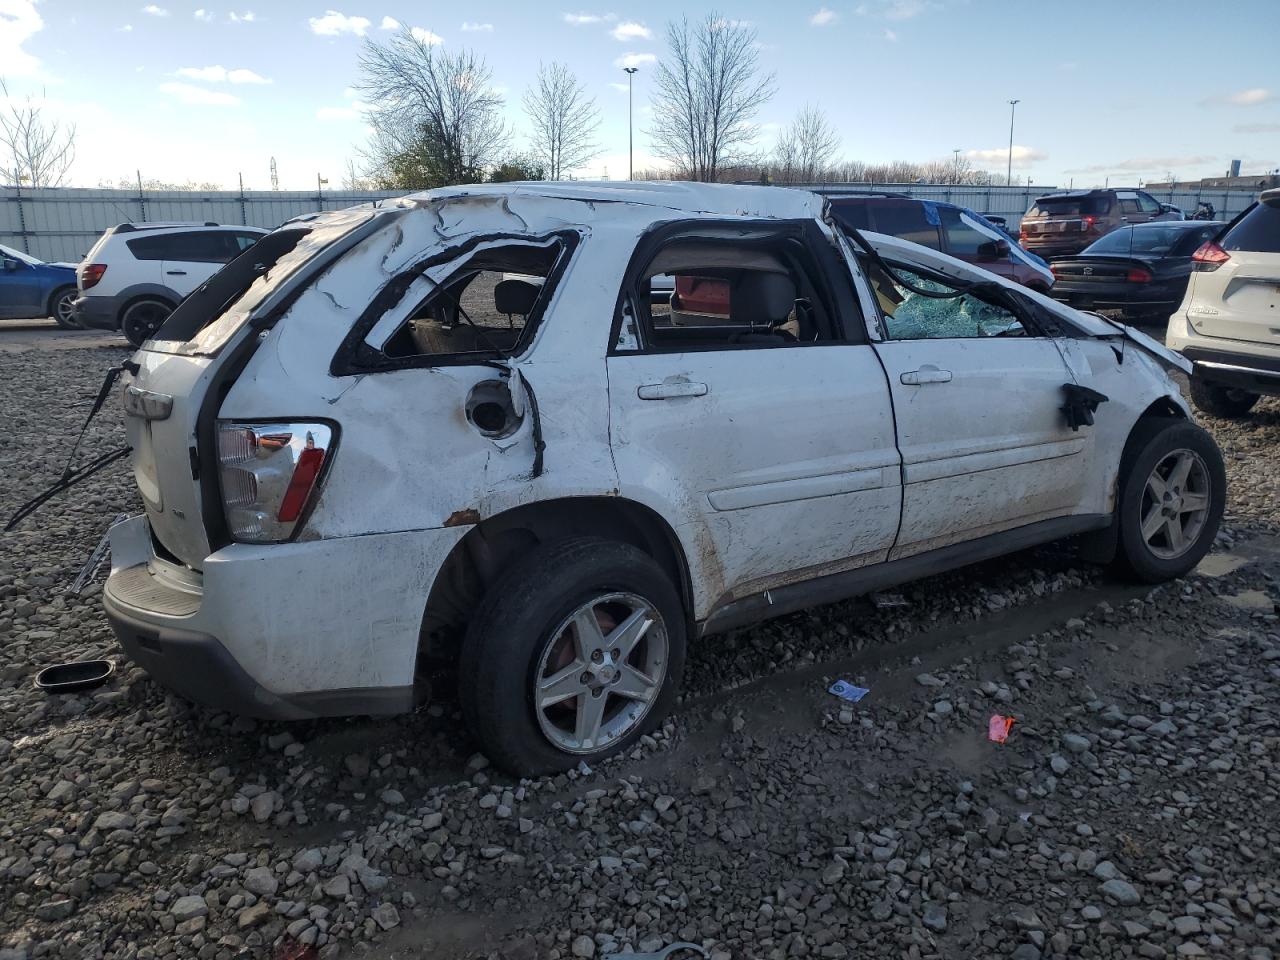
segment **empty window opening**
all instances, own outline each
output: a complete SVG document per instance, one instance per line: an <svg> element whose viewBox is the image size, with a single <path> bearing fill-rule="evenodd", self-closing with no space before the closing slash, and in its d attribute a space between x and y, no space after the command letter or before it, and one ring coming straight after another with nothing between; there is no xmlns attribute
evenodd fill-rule
<svg viewBox="0 0 1280 960"><path fill-rule="evenodd" d="M546 295L545 285L563 249L559 243L546 246L514 244L477 252L426 294L386 343L383 353L390 358L476 354L503 355L516 351L530 319Z"/></svg>

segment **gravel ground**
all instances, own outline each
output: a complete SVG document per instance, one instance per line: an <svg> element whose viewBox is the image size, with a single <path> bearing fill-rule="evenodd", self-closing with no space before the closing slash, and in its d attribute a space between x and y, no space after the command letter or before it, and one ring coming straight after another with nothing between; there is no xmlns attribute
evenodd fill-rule
<svg viewBox="0 0 1280 960"><path fill-rule="evenodd" d="M902 589L903 606L839 603L699 644L690 657L687 698L658 735L600 768L532 782L513 782L486 768L447 701L403 718L268 725L195 708L168 696L116 652L94 586L77 598L65 590L113 515L138 508L127 471L119 466L58 499L0 543L0 958L432 957L587 958L693 940L715 957L1272 957L1280 942L1280 629L1276 624L1280 546L1275 447L1280 440L1280 403L1266 402L1244 423L1205 421L1225 450L1232 485L1228 517L1216 551L1189 579L1152 590L1113 583L1060 547L1034 551ZM0 355L0 513L7 513L57 475L104 369L125 355L121 349L16 350ZM47 697L31 684L40 666L105 654L119 665L112 682L87 696ZM122 443L119 415L109 409L86 438L87 455ZM854 706L824 692L835 677L872 689ZM992 713L1016 717L1006 744L985 737Z"/></svg>

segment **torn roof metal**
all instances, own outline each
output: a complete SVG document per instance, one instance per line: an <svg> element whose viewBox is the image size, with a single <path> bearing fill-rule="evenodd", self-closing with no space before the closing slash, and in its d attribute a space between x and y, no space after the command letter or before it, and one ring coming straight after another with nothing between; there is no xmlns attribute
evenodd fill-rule
<svg viewBox="0 0 1280 960"><path fill-rule="evenodd" d="M583 181L561 182L552 181L453 186L426 191L399 198L397 206L428 206L441 201L469 198L507 199L534 198L582 203L611 203L660 208L691 215L746 216L786 219L821 218L825 204L824 198L809 191L782 187L655 181Z"/></svg>

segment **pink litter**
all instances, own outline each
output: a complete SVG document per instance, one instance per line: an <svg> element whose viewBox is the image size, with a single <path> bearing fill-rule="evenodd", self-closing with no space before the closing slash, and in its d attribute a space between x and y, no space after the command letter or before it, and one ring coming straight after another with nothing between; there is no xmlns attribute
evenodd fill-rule
<svg viewBox="0 0 1280 960"><path fill-rule="evenodd" d="M994 715L990 718L988 736L990 741L997 743L1005 743L1007 739L1012 726L1016 718L1009 716Z"/></svg>

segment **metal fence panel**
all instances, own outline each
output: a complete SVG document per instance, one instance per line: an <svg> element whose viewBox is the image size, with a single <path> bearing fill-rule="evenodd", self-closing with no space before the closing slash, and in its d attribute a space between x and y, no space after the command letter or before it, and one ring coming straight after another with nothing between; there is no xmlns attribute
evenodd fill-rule
<svg viewBox="0 0 1280 960"><path fill-rule="evenodd" d="M404 191L339 191L319 193L303 191L213 192L170 191L142 191L70 188L27 190L0 187L0 243L48 261L79 262L105 230L122 222L211 222L272 228L293 217L323 209L332 210L404 195Z"/></svg>
<svg viewBox="0 0 1280 960"><path fill-rule="evenodd" d="M0 187L0 244L21 250L45 260L79 262L106 229L123 222L190 221L249 225L272 228L293 217L319 210L330 210L401 196L403 192L357 191L309 192L305 191L203 192L173 191L142 191L72 188L28 190ZM795 185L829 195L852 192L900 193L915 198L950 202L984 213L1006 217L1010 231L1016 232L1023 214L1039 196L1059 188L1041 185L988 186L904 183L827 183ZM1195 191L1169 191L1153 193L1158 199L1179 206L1190 216L1202 200L1214 205L1218 219L1228 220L1254 201L1252 191L1215 189Z"/></svg>

